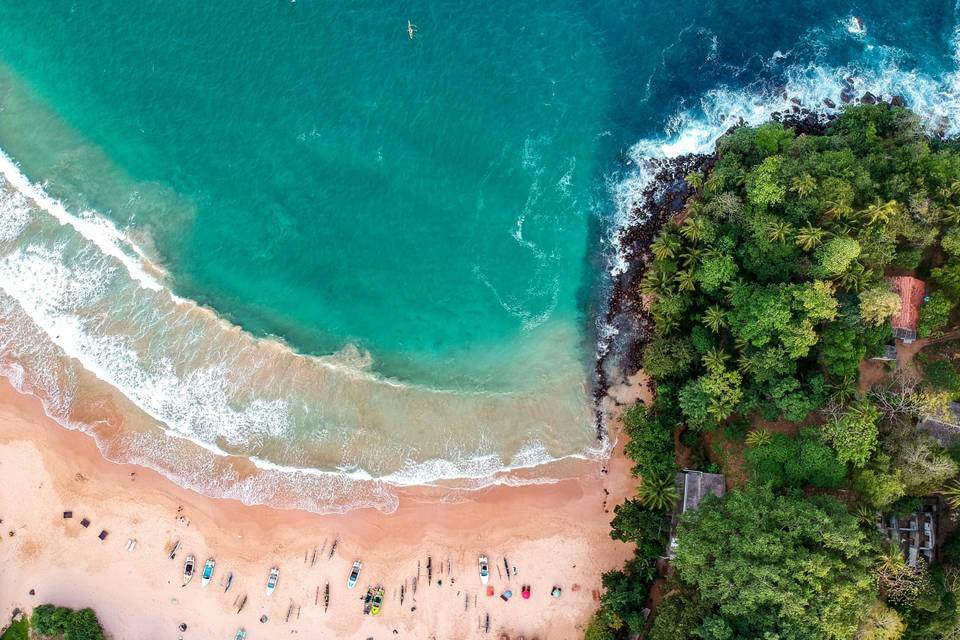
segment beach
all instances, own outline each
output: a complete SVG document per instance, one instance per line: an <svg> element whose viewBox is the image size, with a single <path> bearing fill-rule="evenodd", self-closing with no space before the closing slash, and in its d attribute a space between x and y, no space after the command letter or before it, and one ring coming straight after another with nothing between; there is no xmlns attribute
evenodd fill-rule
<svg viewBox="0 0 960 640"><path fill-rule="evenodd" d="M409 488L401 494L399 509L389 515L370 509L323 516L300 511L283 511L201 496L139 466L106 462L89 436L63 428L45 416L37 398L17 393L5 380L0 387L0 563L0 598L7 616L14 608L29 609L42 603L94 608L112 639L231 638L243 627L251 640L302 635L343 638L455 638L508 637L577 639L596 607L602 572L621 567L633 549L608 537L613 506L632 490L629 463L618 446L612 458L602 463L582 461L579 477L552 484L488 488L446 502L444 497ZM200 570L208 556L217 559L210 585L202 587L198 576L182 587L183 560L192 553ZM368 585L384 585L384 604L380 616L363 616L361 599ZM478 555L488 554L494 597L487 596L478 574ZM348 591L345 581L355 558L364 562L357 588ZM279 584L271 597L264 586L272 566L280 568ZM175 560L168 559L170 546L179 539L181 548ZM324 587L330 583L330 608L324 613ZM521 598L522 584L531 586L530 599ZM555 585L563 590L559 599L549 595ZM508 602L498 597L507 589L514 594ZM620 390L619 400L630 399L631 390ZM224 591L228 574L234 574L229 592ZM138 541L133 552L125 549L130 539ZM482 629L489 614L490 631ZM514 575L507 577L504 559Z"/></svg>

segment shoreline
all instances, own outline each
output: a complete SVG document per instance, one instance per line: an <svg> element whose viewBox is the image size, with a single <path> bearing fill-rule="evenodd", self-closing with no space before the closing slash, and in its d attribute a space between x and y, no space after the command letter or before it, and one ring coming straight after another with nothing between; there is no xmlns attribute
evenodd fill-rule
<svg viewBox="0 0 960 640"><path fill-rule="evenodd" d="M92 606L113 638L168 638L182 621L189 626L184 638L230 637L242 625L252 638L270 635L322 630L340 637L431 637L483 637L478 621L489 613L492 632L556 638L578 638L595 609L601 573L621 566L633 548L608 537L612 508L633 490L630 463L618 446L606 463L584 461L576 478L547 485L497 486L472 492L464 502L449 503L429 490L401 489L399 510L387 516L371 508L331 515L244 505L235 500L209 498L176 485L158 473L135 465L111 463L101 456L92 438L59 426L44 414L38 398L18 393L4 380L0 386L0 480L7 488L0 500L0 557L6 569L0 577L0 600L8 611L51 602L73 607ZM180 586L183 557L192 552L201 564L208 556L217 557L217 570L210 587ZM482 552L491 557L491 583L498 594L510 587L517 596L521 583L533 586L531 600L486 597L477 576L476 557ZM368 580L386 587L384 610L378 618L363 617L359 599ZM365 561L358 589L347 592L345 578L356 557ZM281 568L280 585L271 599L262 587L271 565ZM442 565L449 559L451 572L434 573L432 586L426 585L426 557ZM316 592L330 582L330 612L314 604ZM339 538L335 556L307 563L315 548L328 548ZM494 571L505 555L518 572L509 581ZM171 562L163 549L180 538L183 551ZM217 585L232 570L235 577L229 594ZM233 598L246 593L248 603L238 616ZM151 620L143 621L138 613L148 603L155 611ZM554 583L564 587L560 601L548 596ZM419 563L422 571L415 596L411 591ZM124 551L127 538L139 541L134 552ZM405 605L399 606L399 587L405 586ZM104 542L96 538L101 528L110 533ZM78 525L83 517L92 521L88 530ZM63 520L64 510L74 511L74 519Z"/></svg>

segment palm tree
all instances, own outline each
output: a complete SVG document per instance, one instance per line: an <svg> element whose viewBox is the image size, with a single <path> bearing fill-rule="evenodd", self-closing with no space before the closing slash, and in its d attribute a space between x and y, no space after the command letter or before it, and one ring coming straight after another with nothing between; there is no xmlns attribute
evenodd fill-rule
<svg viewBox="0 0 960 640"><path fill-rule="evenodd" d="M702 317L704 325L714 333L718 333L726 324L725 311L716 305L707 308Z"/></svg>
<svg viewBox="0 0 960 640"><path fill-rule="evenodd" d="M685 176L684 180L689 186L695 190L700 190L703 184L703 174L698 172L691 172Z"/></svg>
<svg viewBox="0 0 960 640"><path fill-rule="evenodd" d="M681 254L680 257L682 264L685 268L690 268L696 265L704 253L703 249L693 246L689 246L684 253Z"/></svg>
<svg viewBox="0 0 960 640"><path fill-rule="evenodd" d="M659 260L668 260L674 258L680 248L680 240L671 234L665 233L657 236L657 238L651 243L650 248L654 255Z"/></svg>
<svg viewBox="0 0 960 640"><path fill-rule="evenodd" d="M855 516L861 525L869 525L874 523L878 514L877 510L865 504L859 504L856 509Z"/></svg>
<svg viewBox="0 0 960 640"><path fill-rule="evenodd" d="M780 220L775 220L768 223L766 227L771 240L779 242L785 241L787 237L793 233L793 227L789 222Z"/></svg>
<svg viewBox="0 0 960 640"><path fill-rule="evenodd" d="M725 364L730 356L722 348L716 347L712 347L703 355L703 363L706 368L711 371L723 369L725 368Z"/></svg>
<svg viewBox="0 0 960 640"><path fill-rule="evenodd" d="M803 176L793 178L791 186L791 190L798 194L799 197L803 198L811 194L816 188L817 184L815 179L810 174L804 174Z"/></svg>
<svg viewBox="0 0 960 640"><path fill-rule="evenodd" d="M709 230L710 226L709 221L703 215L689 216L684 222L680 230L680 234L689 241L696 243L702 241Z"/></svg>
<svg viewBox="0 0 960 640"><path fill-rule="evenodd" d="M747 446L754 449L769 445L772 441L772 434L766 428L760 427L749 432L746 437L745 442Z"/></svg>
<svg viewBox="0 0 960 640"><path fill-rule="evenodd" d="M853 262L847 269L833 278L833 280L842 290L855 292L859 291L867 274L863 266L858 262Z"/></svg>
<svg viewBox="0 0 960 640"><path fill-rule="evenodd" d="M668 511L675 505L679 497L674 479L668 475L663 477L651 476L643 478L637 492L637 496L642 505L652 510L663 511Z"/></svg>
<svg viewBox="0 0 960 640"><path fill-rule="evenodd" d="M804 251L811 251L821 244L826 234L825 230L819 227L815 227L811 225L807 225L798 230L795 240L796 244Z"/></svg>
<svg viewBox="0 0 960 640"><path fill-rule="evenodd" d="M960 207L952 204L944 206L942 218L944 222L951 224L960 224Z"/></svg>
<svg viewBox="0 0 960 640"><path fill-rule="evenodd" d="M851 204L846 198L840 197L837 197L827 200L825 213L826 212L830 218L844 218L854 212L853 211Z"/></svg>
<svg viewBox="0 0 960 640"><path fill-rule="evenodd" d="M941 492L945 500L951 509L960 509L960 481L956 480L952 480L944 486Z"/></svg>
<svg viewBox="0 0 960 640"><path fill-rule="evenodd" d="M884 203L878 196L874 202L870 204L865 210L861 212L861 216L869 225L882 224L886 224L899 208L899 204L894 200L890 200Z"/></svg>
<svg viewBox="0 0 960 640"><path fill-rule="evenodd" d="M845 404L857 396L857 385L854 376L846 376L832 387L833 392L831 396L835 401L841 404Z"/></svg>
<svg viewBox="0 0 960 640"><path fill-rule="evenodd" d="M647 271L640 284L641 293L648 294L665 293L670 291L672 288L673 279L670 273L662 269L652 268Z"/></svg>
<svg viewBox="0 0 960 640"><path fill-rule="evenodd" d="M679 271L675 274L674 279L677 282L679 291L695 291L695 279L692 270L686 270L684 271Z"/></svg>

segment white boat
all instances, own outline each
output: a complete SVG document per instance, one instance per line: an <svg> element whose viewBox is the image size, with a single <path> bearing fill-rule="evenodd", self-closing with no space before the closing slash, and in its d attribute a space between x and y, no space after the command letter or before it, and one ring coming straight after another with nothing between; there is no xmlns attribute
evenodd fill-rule
<svg viewBox="0 0 960 640"><path fill-rule="evenodd" d="M185 586L189 583L193 576L195 572L195 557L191 554L186 557L184 565L183 576L183 585Z"/></svg>
<svg viewBox="0 0 960 640"><path fill-rule="evenodd" d="M215 561L213 558L209 558L206 562L203 569L201 576L201 585L204 587L208 585L211 579L214 572L215 565Z"/></svg>
<svg viewBox="0 0 960 640"><path fill-rule="evenodd" d="M347 582L348 589L352 589L356 585L360 572L362 568L362 562L358 560L353 563L352 569Z"/></svg>
<svg viewBox="0 0 960 640"><path fill-rule="evenodd" d="M479 555L479 573L482 584L487 585L489 580L489 571L488 558L484 555Z"/></svg>
<svg viewBox="0 0 960 640"><path fill-rule="evenodd" d="M269 577L266 586L266 592L268 596L272 595L276 587L278 580L279 574L279 570L277 567L273 567L270 571Z"/></svg>

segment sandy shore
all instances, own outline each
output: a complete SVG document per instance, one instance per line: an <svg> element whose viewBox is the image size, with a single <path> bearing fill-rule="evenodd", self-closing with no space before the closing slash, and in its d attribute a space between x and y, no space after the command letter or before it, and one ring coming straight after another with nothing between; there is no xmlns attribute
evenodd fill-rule
<svg viewBox="0 0 960 640"><path fill-rule="evenodd" d="M250 640L296 636L338 638L453 638L512 637L570 639L582 637L582 629L595 608L602 572L620 566L632 549L608 538L610 511L632 488L628 461L618 452L605 466L584 462L577 479L554 484L486 489L464 502L445 505L411 490L402 495L400 508L390 516L368 509L334 517L246 506L234 501L211 499L180 488L150 470L105 462L88 436L64 429L45 416L36 397L20 395L3 380L0 393L0 615L48 602L74 607L94 607L110 637L121 640L233 638L238 628L246 628ZM183 560L191 552L201 567L208 556L217 558L216 572L210 586L201 587L199 578L181 587ZM367 585L380 583L386 588L385 603L380 617L363 616L361 599ZM477 574L477 554L489 555L495 597L487 597ZM365 562L357 589L347 590L346 579L353 559ZM282 570L276 592L268 598L264 587L271 565ZM166 548L178 539L183 546L176 560L169 560ZM323 611L323 588L330 582L330 609ZM564 589L559 600L548 595L554 583ZM529 601L519 596L522 584L533 587ZM507 578L503 564L505 557L517 573ZM497 597L508 588L515 594L508 603ZM432 558L432 583L427 583L427 557ZM227 574L235 575L229 592L223 592ZM489 613L491 630L486 635L481 627ZM128 539L138 540L134 551L124 550ZM104 542L96 538L101 529L110 532ZM334 540L339 540L334 555L327 559ZM61 517L65 509L74 512L72 520ZM89 528L80 527L82 517L91 520Z"/></svg>

